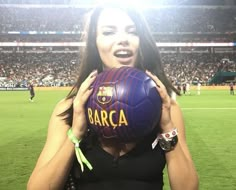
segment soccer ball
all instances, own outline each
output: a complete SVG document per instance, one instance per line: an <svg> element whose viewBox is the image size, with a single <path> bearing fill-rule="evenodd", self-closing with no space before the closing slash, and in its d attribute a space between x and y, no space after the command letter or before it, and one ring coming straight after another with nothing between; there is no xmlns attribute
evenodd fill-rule
<svg viewBox="0 0 236 190"><path fill-rule="evenodd" d="M157 125L160 119L162 102L158 92L154 81L144 72L138 69L131 67L125 66L123 67L106 70L99 74L93 84L93 92L86 104L86 115L88 126L91 130L94 130L101 138L115 138L122 142L128 142L136 140L149 134Z"/></svg>

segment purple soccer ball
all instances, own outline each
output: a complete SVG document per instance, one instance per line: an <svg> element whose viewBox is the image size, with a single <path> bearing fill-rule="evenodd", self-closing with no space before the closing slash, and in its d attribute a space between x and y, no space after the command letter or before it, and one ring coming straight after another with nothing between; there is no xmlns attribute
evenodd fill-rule
<svg viewBox="0 0 236 190"><path fill-rule="evenodd" d="M115 138L122 142L128 142L140 139L150 133L158 123L160 119L162 102L154 81L144 72L136 68L124 66L124 67L106 70L99 74L93 84L93 93L89 98L86 105L86 115L88 126L91 130L94 130L101 138Z"/></svg>

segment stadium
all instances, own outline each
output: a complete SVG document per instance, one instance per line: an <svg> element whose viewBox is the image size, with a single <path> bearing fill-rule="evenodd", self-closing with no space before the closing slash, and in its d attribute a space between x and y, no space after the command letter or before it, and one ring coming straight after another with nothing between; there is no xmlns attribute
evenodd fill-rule
<svg viewBox="0 0 236 190"><path fill-rule="evenodd" d="M230 93L230 86L236 85L236 0L148 0L144 1L136 1L135 6L142 7L141 11L146 18L161 54L162 63L169 79L182 95L176 98L184 114L187 141L199 178L200 190L232 190L236 188L236 171L235 130L236 96ZM45 141L49 119L55 105L68 94L77 79L77 71L80 64L79 53L84 49L84 42L80 40L84 33L84 18L97 2L90 0L0 0L0 110L1 124L0 135L1 139L0 144L0 189L5 190L17 189L21 190L26 189L27 181L33 169ZM30 82L35 88L35 95L34 102L29 101L28 83ZM165 173L164 190L169 190L167 173ZM186 84L188 88L185 92Z"/></svg>

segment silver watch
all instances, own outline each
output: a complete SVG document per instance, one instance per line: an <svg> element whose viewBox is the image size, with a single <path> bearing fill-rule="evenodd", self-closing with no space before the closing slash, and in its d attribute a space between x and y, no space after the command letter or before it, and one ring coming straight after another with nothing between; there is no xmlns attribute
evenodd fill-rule
<svg viewBox="0 0 236 190"><path fill-rule="evenodd" d="M162 149L163 150L166 152L168 152L172 150L173 150L176 145L178 141L178 136L176 135L177 136L173 136L173 137L168 139L162 138L160 138L158 139L159 145Z"/></svg>

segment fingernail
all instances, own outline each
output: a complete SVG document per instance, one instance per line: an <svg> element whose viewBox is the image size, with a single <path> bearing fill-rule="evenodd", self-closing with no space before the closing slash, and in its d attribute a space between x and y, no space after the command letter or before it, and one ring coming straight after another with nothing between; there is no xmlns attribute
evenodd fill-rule
<svg viewBox="0 0 236 190"><path fill-rule="evenodd" d="M91 78L95 77L97 74L97 70L93 70L95 71L92 71L91 76Z"/></svg>
<svg viewBox="0 0 236 190"><path fill-rule="evenodd" d="M154 75L153 74L153 73L148 70L146 70L148 74Z"/></svg>

